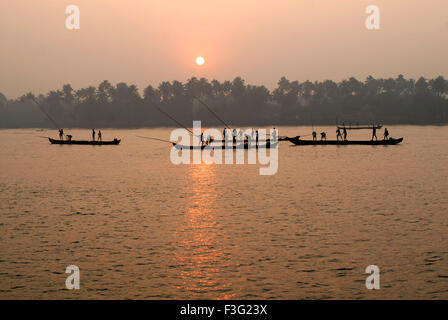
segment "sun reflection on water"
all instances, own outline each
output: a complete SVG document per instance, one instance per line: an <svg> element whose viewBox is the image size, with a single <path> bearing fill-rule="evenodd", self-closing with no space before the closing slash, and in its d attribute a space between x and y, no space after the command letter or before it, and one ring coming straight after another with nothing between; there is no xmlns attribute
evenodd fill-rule
<svg viewBox="0 0 448 320"><path fill-rule="evenodd" d="M176 231L175 240L176 249L175 254L176 264L180 272L180 283L176 286L177 290L188 292L191 298L202 298L229 299L235 295L231 290L231 283L222 277L223 269L229 266L230 257L223 252L219 237L223 235L216 217L216 209L215 205L216 197L215 165L200 164L190 166L189 170L190 180L192 181L189 192L192 194L188 202L188 206L185 212L183 225Z"/></svg>

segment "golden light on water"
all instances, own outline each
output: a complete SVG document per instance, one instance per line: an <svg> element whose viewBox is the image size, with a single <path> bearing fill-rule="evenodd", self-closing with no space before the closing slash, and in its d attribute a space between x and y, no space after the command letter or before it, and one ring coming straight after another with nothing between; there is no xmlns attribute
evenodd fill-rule
<svg viewBox="0 0 448 320"><path fill-rule="evenodd" d="M189 198L188 207L185 212L184 221L181 229L177 230L175 237L176 241L175 262L179 269L179 282L175 289L188 292L189 297L201 298L205 294L211 295L217 299L231 299L236 293L228 293L232 282L220 278L224 268L228 266L229 262L220 242L220 228L219 221L216 217L216 206L215 201L217 197L215 175L216 166L202 164L188 168L192 182L191 189L192 193Z"/></svg>

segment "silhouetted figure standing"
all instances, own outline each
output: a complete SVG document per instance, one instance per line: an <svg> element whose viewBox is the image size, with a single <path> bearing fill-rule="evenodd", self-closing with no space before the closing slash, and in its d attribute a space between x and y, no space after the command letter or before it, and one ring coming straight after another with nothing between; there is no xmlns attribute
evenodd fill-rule
<svg viewBox="0 0 448 320"><path fill-rule="evenodd" d="M92 141L95 141L95 131L96 130L92 129Z"/></svg>
<svg viewBox="0 0 448 320"><path fill-rule="evenodd" d="M224 128L223 131L223 140L226 141L226 134L227 128Z"/></svg>
<svg viewBox="0 0 448 320"><path fill-rule="evenodd" d="M387 128L385 128L384 133L384 140L388 140L389 138L389 133Z"/></svg>
<svg viewBox="0 0 448 320"><path fill-rule="evenodd" d="M202 132L201 131L200 138L200 144L202 147L204 140L204 136Z"/></svg>
<svg viewBox="0 0 448 320"><path fill-rule="evenodd" d="M326 132L321 132L321 141L325 140L326 142Z"/></svg>
<svg viewBox="0 0 448 320"><path fill-rule="evenodd" d="M378 140L376 133L376 128L377 127L373 126L372 131L372 140L371 138L372 142L375 137L376 141Z"/></svg>
<svg viewBox="0 0 448 320"><path fill-rule="evenodd" d="M64 133L63 129L58 129L59 131L59 137L61 141L63 138Z"/></svg>
<svg viewBox="0 0 448 320"><path fill-rule="evenodd" d="M98 141L102 141L102 134L100 130L98 132Z"/></svg>
<svg viewBox="0 0 448 320"><path fill-rule="evenodd" d="M343 137L344 141L347 141L347 131L345 127L343 129Z"/></svg>
<svg viewBox="0 0 448 320"><path fill-rule="evenodd" d="M233 129L232 134L233 144L236 144L236 141L237 133L236 129Z"/></svg>
<svg viewBox="0 0 448 320"><path fill-rule="evenodd" d="M317 139L317 134L314 130L312 133L313 141L316 141Z"/></svg>
<svg viewBox="0 0 448 320"><path fill-rule="evenodd" d="M342 140L342 137L341 132L339 128L338 127L336 131L337 136L337 140L338 142L340 137Z"/></svg>
<svg viewBox="0 0 448 320"><path fill-rule="evenodd" d="M255 134L256 145L258 145L259 135L258 129L257 131L256 129Z"/></svg>
<svg viewBox="0 0 448 320"><path fill-rule="evenodd" d="M274 127L272 135L273 140L277 140L278 136L277 138L277 129Z"/></svg>

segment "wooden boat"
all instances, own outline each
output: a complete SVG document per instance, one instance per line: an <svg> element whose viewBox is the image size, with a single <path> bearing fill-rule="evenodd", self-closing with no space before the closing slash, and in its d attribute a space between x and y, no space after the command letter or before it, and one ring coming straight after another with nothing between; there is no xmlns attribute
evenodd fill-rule
<svg viewBox="0 0 448 320"><path fill-rule="evenodd" d="M391 138L387 140L351 140L345 141L339 140L302 140L296 137L288 139L295 145L351 145L396 145L402 142L404 138L399 138L397 139Z"/></svg>
<svg viewBox="0 0 448 320"><path fill-rule="evenodd" d="M120 143L121 139L116 139L109 141L96 141L76 140L63 140L48 138L51 144L57 144L76 145L117 145Z"/></svg>
<svg viewBox="0 0 448 320"><path fill-rule="evenodd" d="M268 142L264 143L259 144L259 145L243 143L234 145L230 144L230 142L227 148L232 149L247 149L268 148L276 148L278 144L278 142L272 143ZM226 145L225 144L221 144L215 145L214 144L199 146L189 146L181 145L176 143L172 143L175 148L177 149L202 150L206 148L209 149L226 149Z"/></svg>

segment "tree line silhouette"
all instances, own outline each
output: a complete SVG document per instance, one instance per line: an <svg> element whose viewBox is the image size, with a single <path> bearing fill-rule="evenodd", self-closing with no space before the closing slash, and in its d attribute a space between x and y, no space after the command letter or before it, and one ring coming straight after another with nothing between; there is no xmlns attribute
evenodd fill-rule
<svg viewBox="0 0 448 320"><path fill-rule="evenodd" d="M115 85L106 80L95 86L74 90L70 84L64 85L61 90L54 90L45 95L28 93L16 99L9 100L0 92L0 128L35 127L54 127L52 123L39 108L49 114L59 126L66 128L74 127L85 128L122 128L168 126L176 126L176 124L156 109L162 109L174 118L187 126L191 126L193 120L202 120L204 126L221 126L223 125L192 97L198 97L206 103L230 125L248 126L263 125L332 125L336 123L367 123L378 122L390 124L448 124L448 81L442 76L432 79L406 79L401 74L396 78L376 79L369 75L364 82L353 77L337 82L330 80L297 82L281 77L276 88L271 91L264 86L246 84L241 77L222 82L193 77L184 83L177 81L161 82L158 87L148 86L140 93L137 87L122 82Z"/></svg>

